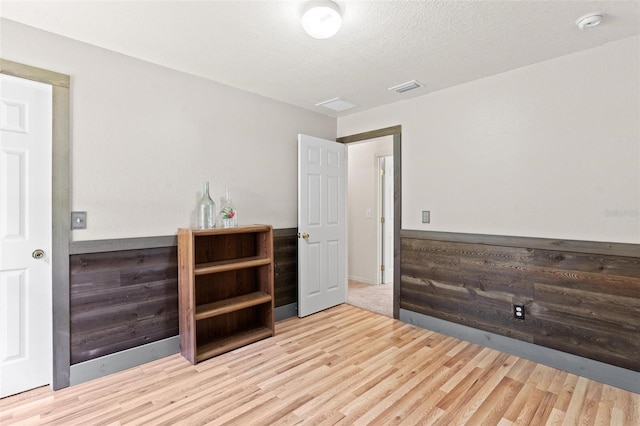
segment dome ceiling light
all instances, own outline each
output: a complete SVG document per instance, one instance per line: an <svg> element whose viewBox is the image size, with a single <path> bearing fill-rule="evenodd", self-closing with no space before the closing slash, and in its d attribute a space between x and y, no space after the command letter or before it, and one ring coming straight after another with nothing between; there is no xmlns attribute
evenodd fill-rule
<svg viewBox="0 0 640 426"><path fill-rule="evenodd" d="M305 31L312 37L318 39L324 39L329 38L336 34L340 28L342 23L342 19L340 10L337 4L329 0L315 0L310 2L305 6L301 20L302 25Z"/></svg>

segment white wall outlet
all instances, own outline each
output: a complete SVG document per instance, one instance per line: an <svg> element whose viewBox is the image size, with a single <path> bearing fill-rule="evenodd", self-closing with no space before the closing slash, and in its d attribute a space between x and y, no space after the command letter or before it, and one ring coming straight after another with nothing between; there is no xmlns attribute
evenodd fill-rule
<svg viewBox="0 0 640 426"><path fill-rule="evenodd" d="M430 211L422 211L422 223L430 223Z"/></svg>

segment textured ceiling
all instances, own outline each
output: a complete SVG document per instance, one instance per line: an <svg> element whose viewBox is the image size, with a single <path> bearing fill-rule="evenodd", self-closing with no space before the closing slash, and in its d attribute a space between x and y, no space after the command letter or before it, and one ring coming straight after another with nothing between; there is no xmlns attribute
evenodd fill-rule
<svg viewBox="0 0 640 426"><path fill-rule="evenodd" d="M0 1L0 16L55 33L315 111L338 116L405 99L603 44L640 33L640 1L336 1L343 12L343 26L335 37L325 40L313 39L303 32L299 19L305 1L4 1ZM593 11L606 12L602 25L582 31L573 22L580 16ZM314 104L339 96L359 106L337 114ZM425 82L425 87L402 94L389 92L387 88L413 79Z"/></svg>

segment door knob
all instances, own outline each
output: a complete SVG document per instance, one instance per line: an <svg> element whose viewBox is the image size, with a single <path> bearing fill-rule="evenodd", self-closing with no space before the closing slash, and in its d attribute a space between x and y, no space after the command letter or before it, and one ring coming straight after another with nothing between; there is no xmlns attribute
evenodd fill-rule
<svg viewBox="0 0 640 426"><path fill-rule="evenodd" d="M297 235L299 239L301 237L306 240L309 238L309 234L308 233L304 233L302 234L298 233Z"/></svg>
<svg viewBox="0 0 640 426"><path fill-rule="evenodd" d="M44 257L45 253L42 249L37 249L32 252L32 257L35 259L40 259Z"/></svg>

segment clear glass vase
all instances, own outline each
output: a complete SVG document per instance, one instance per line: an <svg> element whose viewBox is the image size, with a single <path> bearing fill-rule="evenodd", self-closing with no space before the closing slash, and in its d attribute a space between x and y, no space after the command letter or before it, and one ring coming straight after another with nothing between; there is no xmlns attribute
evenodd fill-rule
<svg viewBox="0 0 640 426"><path fill-rule="evenodd" d="M218 215L217 226L222 228L226 228L237 227L238 225L237 211L234 205L231 200L231 193L229 189L225 189L225 195L224 202L222 206Z"/></svg>
<svg viewBox="0 0 640 426"><path fill-rule="evenodd" d="M199 201L197 210L198 212L198 222L197 226L201 229L209 229L215 227L216 210L216 206L214 202L211 198L209 192L209 182L204 182L203 187L203 192L202 197Z"/></svg>

